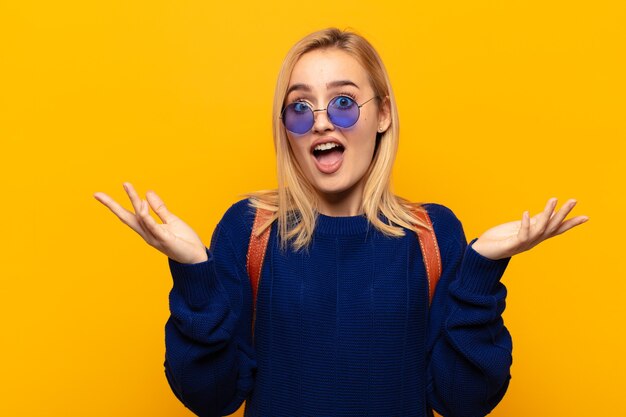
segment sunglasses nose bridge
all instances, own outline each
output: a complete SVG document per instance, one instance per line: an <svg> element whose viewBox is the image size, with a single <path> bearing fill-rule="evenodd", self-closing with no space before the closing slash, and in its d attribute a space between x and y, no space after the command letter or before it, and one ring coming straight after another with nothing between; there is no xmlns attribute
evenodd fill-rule
<svg viewBox="0 0 626 417"><path fill-rule="evenodd" d="M328 128L333 129L334 125L330 119L328 112L328 108L324 108L318 109L311 110L313 114L313 125L310 127L314 130L327 130ZM316 113L320 113L321 115L316 115Z"/></svg>

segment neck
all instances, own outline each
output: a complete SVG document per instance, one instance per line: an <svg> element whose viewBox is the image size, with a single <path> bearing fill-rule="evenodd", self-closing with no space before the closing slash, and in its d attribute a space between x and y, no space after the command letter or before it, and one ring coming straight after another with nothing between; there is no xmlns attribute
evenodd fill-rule
<svg viewBox="0 0 626 417"><path fill-rule="evenodd" d="M329 194L318 193L318 212L325 215L334 217L349 216L355 216L363 214L362 207L363 185L359 184L358 185L348 190L342 192Z"/></svg>

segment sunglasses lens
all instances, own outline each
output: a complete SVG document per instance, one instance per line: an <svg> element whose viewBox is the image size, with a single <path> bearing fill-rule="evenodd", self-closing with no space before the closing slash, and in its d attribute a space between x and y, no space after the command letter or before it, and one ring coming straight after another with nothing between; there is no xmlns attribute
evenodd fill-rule
<svg viewBox="0 0 626 417"><path fill-rule="evenodd" d="M303 134L309 131L312 127L314 123L314 116L312 111L307 104L300 102L294 102L285 107L283 114L283 122L287 130L297 134Z"/></svg>
<svg viewBox="0 0 626 417"><path fill-rule="evenodd" d="M337 96L331 100L327 108L327 114L331 122L337 127L346 128L353 126L358 121L360 113L359 107L353 98L347 96ZM282 117L283 123L288 131L298 134L304 134L311 130L314 124L314 114L309 105L303 102L294 102L285 107Z"/></svg>
<svg viewBox="0 0 626 417"><path fill-rule="evenodd" d="M329 104L327 112L331 122L336 126L344 128L350 127L356 123L360 114L358 105L351 97L345 96L337 96Z"/></svg>

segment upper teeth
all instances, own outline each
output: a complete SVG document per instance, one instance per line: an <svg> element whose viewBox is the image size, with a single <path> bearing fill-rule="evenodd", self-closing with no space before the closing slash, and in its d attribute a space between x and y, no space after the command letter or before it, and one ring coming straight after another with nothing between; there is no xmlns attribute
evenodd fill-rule
<svg viewBox="0 0 626 417"><path fill-rule="evenodd" d="M314 150L327 150L331 149L335 147L339 147L340 145L336 143L330 142L329 143L325 143L315 146Z"/></svg>

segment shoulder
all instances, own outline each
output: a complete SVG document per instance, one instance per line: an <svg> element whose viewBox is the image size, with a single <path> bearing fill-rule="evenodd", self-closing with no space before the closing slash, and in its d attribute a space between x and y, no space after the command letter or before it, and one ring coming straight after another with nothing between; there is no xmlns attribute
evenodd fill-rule
<svg viewBox="0 0 626 417"><path fill-rule="evenodd" d="M432 222L442 223L449 224L456 223L460 223L458 218L452 209L442 204L431 202L427 203L423 203L422 205L427 211Z"/></svg>
<svg viewBox="0 0 626 417"><path fill-rule="evenodd" d="M255 208L250 205L250 198L243 198L236 202L231 205L226 211L223 216L221 221L230 223L245 222L249 219L253 220L255 213Z"/></svg>
<svg viewBox="0 0 626 417"><path fill-rule="evenodd" d="M451 245L463 245L466 241L462 224L460 220L452 209L442 204L432 202L430 203L425 203L422 205L428 213L432 223L439 245L441 249L447 248Z"/></svg>
<svg viewBox="0 0 626 417"><path fill-rule="evenodd" d="M244 198L234 203L226 210L217 226L220 232L227 234L233 242L246 241L249 239L256 210L255 208L250 205L250 198Z"/></svg>

